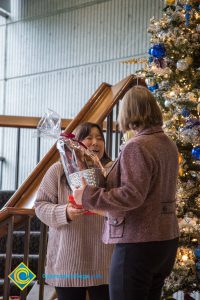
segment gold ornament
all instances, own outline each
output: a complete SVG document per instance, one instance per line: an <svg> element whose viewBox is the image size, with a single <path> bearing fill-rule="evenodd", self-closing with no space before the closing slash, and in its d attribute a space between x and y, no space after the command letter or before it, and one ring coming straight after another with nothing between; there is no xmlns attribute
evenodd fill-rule
<svg viewBox="0 0 200 300"><path fill-rule="evenodd" d="M178 159L180 165L183 161L183 157L181 153L178 154Z"/></svg>
<svg viewBox="0 0 200 300"><path fill-rule="evenodd" d="M169 5L174 5L175 4L175 0L165 0L166 4Z"/></svg>
<svg viewBox="0 0 200 300"><path fill-rule="evenodd" d="M188 56L183 59L190 65L193 63L193 58L189 56Z"/></svg>
<svg viewBox="0 0 200 300"><path fill-rule="evenodd" d="M195 258L192 250L185 247L179 247L177 252L176 261L176 267L181 266L187 265L194 264L194 262Z"/></svg>
<svg viewBox="0 0 200 300"><path fill-rule="evenodd" d="M180 176L182 177L184 174L184 170L182 166L183 161L183 157L181 153L178 154L179 168L179 173L178 171L179 175Z"/></svg>

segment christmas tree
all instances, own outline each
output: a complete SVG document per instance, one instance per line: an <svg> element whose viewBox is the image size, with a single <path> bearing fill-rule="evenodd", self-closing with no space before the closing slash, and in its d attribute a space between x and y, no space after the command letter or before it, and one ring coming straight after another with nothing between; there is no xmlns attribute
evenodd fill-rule
<svg viewBox="0 0 200 300"><path fill-rule="evenodd" d="M192 0L184 0L178 1L170 0L166 0L162 18L158 20L151 18L148 31L151 35L150 43L149 56L143 69L138 72L139 76L144 76L149 89L155 96L163 112L164 120L164 130L177 144L179 152L179 161L180 165L177 192L177 213L179 221L180 231L180 243L173 272L167 280L164 289L164 299L169 299L175 292L183 290L185 299L194 299L189 295L194 291L200 291L200 117L199 119L200 111L200 1ZM133 59L125 63L144 63L144 58L138 60Z"/></svg>

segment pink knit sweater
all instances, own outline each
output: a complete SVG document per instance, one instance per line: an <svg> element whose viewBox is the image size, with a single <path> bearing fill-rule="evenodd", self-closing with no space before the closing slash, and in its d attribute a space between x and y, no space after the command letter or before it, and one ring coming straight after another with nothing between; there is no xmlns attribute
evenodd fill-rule
<svg viewBox="0 0 200 300"><path fill-rule="evenodd" d="M45 268L46 282L50 285L64 287L92 286L104 284L108 284L108 277L111 255L113 250L113 246L104 244L101 242L104 218L97 215L83 215L68 224L66 217L66 209L69 192L63 172L62 164L58 162L49 169L45 175L38 191L35 207L36 214L40 220L49 226L49 232L47 253L46 270Z"/></svg>

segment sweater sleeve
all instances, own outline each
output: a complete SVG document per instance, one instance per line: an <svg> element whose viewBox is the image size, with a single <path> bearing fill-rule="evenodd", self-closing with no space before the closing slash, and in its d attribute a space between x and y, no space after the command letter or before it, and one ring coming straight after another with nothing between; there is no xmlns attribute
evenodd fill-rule
<svg viewBox="0 0 200 300"><path fill-rule="evenodd" d="M60 164L56 163L49 168L42 181L38 190L36 199L34 207L35 207L35 211L37 216L42 222L51 227L57 228L64 225L68 224L67 219L66 211L67 207L67 204L58 204L58 182L60 179Z"/></svg>
<svg viewBox="0 0 200 300"><path fill-rule="evenodd" d="M152 176L153 166L152 160L148 156L144 149L141 149L141 146L136 143L128 143L124 148L119 159L120 159L120 187L113 188L108 191L102 188L94 187L87 185L83 193L82 202L83 200L83 207L86 209L98 209L107 211L108 213L114 211L127 211L135 209L139 207L143 204L148 193Z"/></svg>

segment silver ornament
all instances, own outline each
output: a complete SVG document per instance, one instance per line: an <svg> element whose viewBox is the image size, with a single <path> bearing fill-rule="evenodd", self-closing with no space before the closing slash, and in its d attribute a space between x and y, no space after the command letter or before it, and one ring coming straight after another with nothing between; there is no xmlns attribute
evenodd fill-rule
<svg viewBox="0 0 200 300"><path fill-rule="evenodd" d="M178 70L183 71L187 70L189 66L189 64L183 59L180 60L176 62L178 63L176 65Z"/></svg>
<svg viewBox="0 0 200 300"><path fill-rule="evenodd" d="M169 107L171 104L172 103L168 100L164 100L166 101L164 103L165 107Z"/></svg>

